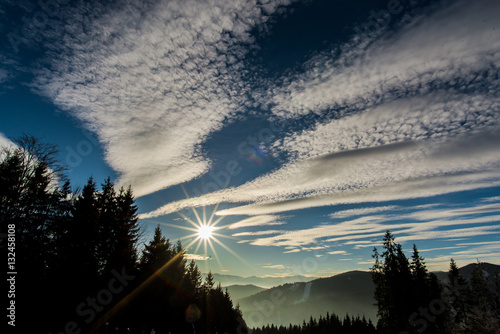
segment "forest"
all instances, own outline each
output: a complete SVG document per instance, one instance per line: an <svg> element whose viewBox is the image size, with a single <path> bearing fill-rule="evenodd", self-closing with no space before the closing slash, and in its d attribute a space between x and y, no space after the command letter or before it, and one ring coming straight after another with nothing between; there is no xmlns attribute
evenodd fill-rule
<svg viewBox="0 0 500 334"><path fill-rule="evenodd" d="M35 328L37 333L149 333L153 330L157 333L236 333L245 327L240 311L234 306L228 293L215 283L210 272L205 281L194 262L187 263L184 257L184 250L180 242L172 242L163 235L159 226L155 230L153 239L139 247L142 230L138 222L132 189L116 189L109 178L102 183L100 191L91 176L83 188L73 192L64 172L65 168L56 160L57 148L26 134L16 140L16 147L3 148L0 157L0 216L2 235L7 235L7 229L15 228L15 234L9 245L15 247L15 312L12 320L17 332L29 333Z"/></svg>
<svg viewBox="0 0 500 334"><path fill-rule="evenodd" d="M0 153L0 215L2 240L1 247L7 248L4 237L9 234L8 251L15 251L15 283L10 284L16 305L11 320L19 332L62 333L72 334L87 333L246 333L264 334L285 333L309 334L332 333L379 333L384 334L433 333L500 333L500 275L486 277L478 261L470 277L464 277L452 259L446 284L439 281L435 274L429 272L415 244L411 258L407 257L391 232L387 231L383 240L383 251L373 250L374 264L371 269L379 321L375 324L360 315L340 316L326 312L318 319L311 318L300 325L276 326L248 329L238 306L233 304L231 297L209 273L205 280L193 260L188 263L184 257L185 250L180 242L173 242L163 235L159 226L155 229L153 238L141 244L143 229L139 223L132 188L116 188L108 177L99 188L91 176L81 189L73 190L65 174L65 167L57 161L57 148L25 134L15 141L16 146L4 147Z"/></svg>

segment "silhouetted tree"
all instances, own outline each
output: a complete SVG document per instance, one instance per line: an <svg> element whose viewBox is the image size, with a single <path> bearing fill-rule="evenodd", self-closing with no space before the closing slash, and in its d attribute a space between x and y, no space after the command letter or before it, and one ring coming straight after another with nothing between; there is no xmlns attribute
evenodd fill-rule
<svg viewBox="0 0 500 334"><path fill-rule="evenodd" d="M47 311L53 304L49 291L52 286L50 273L57 257L56 248L56 242L60 239L61 225L69 218L68 206L69 184L64 175L64 168L57 160L57 148L53 145L44 143L32 136L24 135L14 141L16 146L0 148L0 233L6 234L8 225L15 225L16 251L16 271L20 273L16 281L17 290L23 292L17 295L18 325L22 326L34 321L39 321L43 329L48 316Z"/></svg>
<svg viewBox="0 0 500 334"><path fill-rule="evenodd" d="M159 226L155 230L153 239L146 245L138 259L137 244L140 234L132 188L116 190L110 178L105 179L100 191L91 177L81 190L74 194L64 174L64 168L56 159L57 151L54 145L46 144L31 136L24 136L16 141L17 146L0 148L0 233L6 234L8 225L14 225L16 232L16 270L22 274L17 277L16 288L23 293L17 294L17 327L24 333L34 325L39 332L65 332L70 321L74 332L90 333L107 331L103 321L108 321L116 327L129 327L133 330L155 328L160 332L187 333L195 327L198 333L246 333L246 327L238 307L234 307L230 295L215 283L211 272L203 284L199 269L193 261L187 266L183 247L180 241L173 245L164 237ZM134 280L123 289L110 288L110 282L119 282L116 276L125 273Z"/></svg>
<svg viewBox="0 0 500 334"><path fill-rule="evenodd" d="M454 260L451 258L450 267L448 273L448 280L447 291L449 303L451 307L450 317L451 321L451 326L450 330L454 333L462 333L467 323L467 314L466 303L469 298L468 295L469 291L466 280L462 276Z"/></svg>
<svg viewBox="0 0 500 334"><path fill-rule="evenodd" d="M429 333L437 333L444 332L444 322L446 318L442 296L442 288L434 274L429 274L425 266L424 259L419 256L418 251L414 244L411 266L400 245L396 243L393 235L388 230L384 237L384 251L380 257L376 247L374 251L375 265L371 268L375 289L375 299L377 303L379 319L377 326L380 332L389 334L403 332L415 333L425 331ZM424 318L422 312L428 312L431 305L438 309L434 310L439 316L431 315Z"/></svg>
<svg viewBox="0 0 500 334"><path fill-rule="evenodd" d="M466 320L465 333L478 334L491 334L498 333L500 326L500 305L497 304L499 291L495 289L493 285L490 285L481 268L481 263L478 262L475 266L470 281L470 293L467 294L468 298L466 314Z"/></svg>

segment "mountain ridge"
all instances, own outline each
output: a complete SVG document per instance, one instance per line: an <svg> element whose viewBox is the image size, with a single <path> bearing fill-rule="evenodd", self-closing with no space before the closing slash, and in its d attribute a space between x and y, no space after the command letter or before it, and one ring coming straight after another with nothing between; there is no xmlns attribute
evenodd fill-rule
<svg viewBox="0 0 500 334"><path fill-rule="evenodd" d="M318 278L305 282L288 283L260 291L255 294L233 301L239 304L245 320L250 327L260 327L270 324L278 325L301 324L303 320L308 321L311 316L315 318L326 315L326 313L335 314L342 317L347 314L351 316L364 316L375 324L377 320L377 308L373 297L375 287L372 280L370 271L362 271L357 270L346 272L328 277ZM494 277L495 272L500 272L500 265L481 263L484 275L490 278ZM459 268L464 278L469 279L474 268L474 263ZM443 283L447 281L447 272L434 272L438 278Z"/></svg>

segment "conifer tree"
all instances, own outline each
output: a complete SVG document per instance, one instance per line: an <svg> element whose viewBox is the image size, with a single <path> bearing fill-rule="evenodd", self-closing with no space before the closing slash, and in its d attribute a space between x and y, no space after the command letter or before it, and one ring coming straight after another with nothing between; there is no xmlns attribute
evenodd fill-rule
<svg viewBox="0 0 500 334"><path fill-rule="evenodd" d="M411 333L416 333L422 330L426 330L430 333L438 333L444 325L445 314L438 318L434 317L422 322L419 328L414 327L417 323L413 318L421 308L428 307L433 300L441 301L441 295L442 289L435 275L429 274L425 266L424 260L419 255L415 245L411 265L405 255L400 244L396 243L393 235L388 230L384 237L384 251L380 257L376 247L374 251L375 265L371 268L375 289L375 298L378 308L379 321L377 327L381 333L397 333L404 331Z"/></svg>
<svg viewBox="0 0 500 334"><path fill-rule="evenodd" d="M496 296L499 292L495 290L493 286L489 284L488 279L484 276L481 264L478 262L475 266L470 281L470 287L471 291L468 295L467 323L465 329L465 333L478 334L497 334L500 327L500 306L496 302Z"/></svg>
<svg viewBox="0 0 500 334"><path fill-rule="evenodd" d="M21 327L36 320L41 324L39 329L44 330L49 318L47 312L55 303L55 298L51 298L49 291L54 285L54 280L52 274L57 261L57 243L63 232L62 226L69 216L67 199L69 187L69 183L64 174L64 168L57 160L57 148L53 145L44 143L32 136L24 135L14 141L16 146L0 148L0 233L7 234L7 226L14 226L16 233L16 271L24 274L17 277L16 288L23 294L17 294L18 316L17 322Z"/></svg>
<svg viewBox="0 0 500 334"><path fill-rule="evenodd" d="M456 333L462 332L467 322L466 302L469 298L468 295L469 291L466 280L463 277L453 259L451 259L449 272L448 273L448 297L452 312L450 315L452 321L453 331Z"/></svg>

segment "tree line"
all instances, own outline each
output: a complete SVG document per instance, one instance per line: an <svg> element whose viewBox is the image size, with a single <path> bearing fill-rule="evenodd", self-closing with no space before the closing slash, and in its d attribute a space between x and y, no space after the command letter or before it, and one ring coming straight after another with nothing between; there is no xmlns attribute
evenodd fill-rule
<svg viewBox="0 0 500 334"><path fill-rule="evenodd" d="M327 312L325 317L321 316L317 319L311 317L308 322L303 321L302 325L279 326L269 325L257 329L253 329L252 334L327 334L331 333L346 334L356 333L357 334L376 334L377 332L375 327L371 321L359 316L353 317L347 315L342 319L337 315L333 314L331 315Z"/></svg>
<svg viewBox="0 0 500 334"><path fill-rule="evenodd" d="M420 255L415 244L411 258L406 256L401 245L395 242L395 236L388 230L383 237L383 252L379 253L376 247L373 251L374 264L371 269L372 277L375 287L374 298L378 310L376 327L364 318L347 316L342 320L335 314L317 319L310 318L309 322L304 321L302 325L276 326L270 325L252 330L254 334L285 334L364 333L393 334L500 334L500 273L485 273L481 263L474 264L474 268L469 277L463 277L454 260L451 260L446 282L441 282L434 273L429 272L425 264L425 259Z"/></svg>
<svg viewBox="0 0 500 334"><path fill-rule="evenodd" d="M65 167L57 161L57 148L26 134L14 141L16 145L2 148L0 154L0 214L2 241L0 247L6 248L7 228L15 226L15 268L17 272L15 284L15 324L17 329L26 332L33 329L41 333L150 333L153 328L158 333L246 333L246 328L238 307L234 306L228 293L215 283L210 273L204 281L194 261L187 263L181 242L174 243L162 235L159 225L155 230L153 239L141 246L140 240L143 236L143 228L139 225L133 192L130 187L117 189L108 177L99 188L91 176L82 188L72 192L70 183L65 175Z"/></svg>
<svg viewBox="0 0 500 334"><path fill-rule="evenodd" d="M376 264L371 268L373 280L375 284L375 298L378 309L377 333L390 334L426 333L431 334L500 334L500 273L488 273L484 271L480 262L476 263L470 277L464 278L452 258L445 283L440 282L435 274L428 272L424 260L419 254L417 247L413 244L413 253L411 259L406 258L401 245L395 242L395 238L390 231L386 231L383 241L383 251L380 255L375 247L373 255Z"/></svg>

